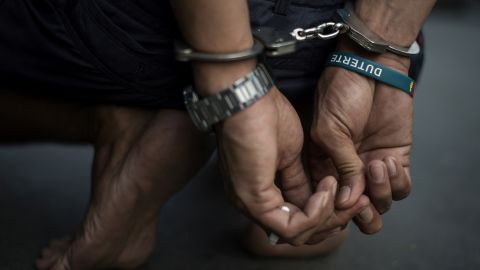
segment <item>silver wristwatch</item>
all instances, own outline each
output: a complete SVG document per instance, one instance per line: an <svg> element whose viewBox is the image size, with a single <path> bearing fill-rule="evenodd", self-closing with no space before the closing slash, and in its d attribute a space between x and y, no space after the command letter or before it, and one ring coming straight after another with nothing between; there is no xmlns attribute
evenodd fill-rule
<svg viewBox="0 0 480 270"><path fill-rule="evenodd" d="M194 91L192 86L187 86L183 93L186 107L196 127L203 131L210 131L213 125L243 110L251 105L268 93L273 86L273 82L265 66L260 63L254 70L242 78L238 80L230 87L212 96L201 98Z"/></svg>

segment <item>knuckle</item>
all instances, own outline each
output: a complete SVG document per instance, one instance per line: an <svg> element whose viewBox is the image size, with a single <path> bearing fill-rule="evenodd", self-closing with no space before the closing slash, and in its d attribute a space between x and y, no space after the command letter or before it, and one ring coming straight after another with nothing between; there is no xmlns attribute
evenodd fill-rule
<svg viewBox="0 0 480 270"><path fill-rule="evenodd" d="M338 171L342 176L347 177L353 176L358 174L363 171L364 167L363 163L360 162L356 160L350 160L342 162L337 162L336 167Z"/></svg>
<svg viewBox="0 0 480 270"><path fill-rule="evenodd" d="M359 208L363 208L369 205L370 204L370 200L368 196L362 195L359 200Z"/></svg>

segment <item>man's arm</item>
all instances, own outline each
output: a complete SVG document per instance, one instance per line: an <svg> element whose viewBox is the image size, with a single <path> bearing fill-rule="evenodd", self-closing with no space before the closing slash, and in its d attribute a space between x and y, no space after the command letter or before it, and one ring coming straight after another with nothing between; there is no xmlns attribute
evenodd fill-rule
<svg viewBox="0 0 480 270"><path fill-rule="evenodd" d="M405 47L409 47L417 37L424 22L435 4L436 0L424 0L420 1L412 0L357 0L355 7L356 13L369 29L391 43Z"/></svg>
<svg viewBox="0 0 480 270"><path fill-rule="evenodd" d="M196 1L186 0L172 0L171 4L181 30L185 39L188 44L198 51L214 53L226 53L242 51L251 48L253 44L253 38L250 28L248 7L245 1L203 0ZM228 63L214 63L198 62L194 63L194 77L196 89L201 95L212 95L228 87L237 79L245 75L255 67L256 59L250 59Z"/></svg>
<svg viewBox="0 0 480 270"><path fill-rule="evenodd" d="M324 185L319 185L315 194L310 189L310 182L306 175L301 162L301 151L303 144L303 131L297 114L285 97L274 87L270 92L250 107L215 125L221 166L228 186L235 203L263 227L278 234L285 240L292 244L299 245L307 242L320 226L322 231L328 231L328 226L339 227L344 225L339 219L338 224L324 222L334 214L333 201L336 185L335 181L327 180ZM179 25L186 40L194 49L205 52L221 53L242 51L251 47L254 42L250 30L247 1L201 0L171 0ZM193 63L195 87L202 95L211 95L229 86L254 68L256 59L226 63ZM350 218L364 208L365 200L349 211L344 213ZM275 185L274 180L278 171L281 176L281 189ZM291 211L282 211L282 206L287 206Z"/></svg>
<svg viewBox="0 0 480 270"><path fill-rule="evenodd" d="M390 206L392 197L399 199L407 195L410 187L409 164L409 156L412 140L412 121L413 103L411 97L402 92L345 69L329 67L322 75L317 89L316 110L311 131L312 140L332 159L341 179L337 199L337 208L351 207L364 191L366 186L372 201L380 212L385 212ZM426 18L434 4L434 0L419 1L407 0L357 0L355 7L356 13L369 29L387 41L400 46L409 47L416 38ZM338 50L350 51L407 74L411 59L390 53L379 54L369 53L345 37L338 44Z"/></svg>

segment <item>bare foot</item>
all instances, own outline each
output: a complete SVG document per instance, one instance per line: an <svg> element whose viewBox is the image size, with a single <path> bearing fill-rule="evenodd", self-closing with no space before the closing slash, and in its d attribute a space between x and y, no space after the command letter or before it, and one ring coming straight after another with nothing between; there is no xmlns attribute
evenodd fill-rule
<svg viewBox="0 0 480 270"><path fill-rule="evenodd" d="M264 230L257 225L251 224L246 232L243 243L247 250L257 256L272 257L307 257L322 256L334 251L342 245L346 238L348 233L347 229L334 233L321 243L313 245L305 245L297 247L287 244L278 244L274 245L270 244L268 237Z"/></svg>
<svg viewBox="0 0 480 270"><path fill-rule="evenodd" d="M110 251L105 248L95 244L96 241L86 242L80 238L75 240L65 238L51 241L48 246L42 249L40 257L35 263L38 269L66 270L75 269L102 269L106 268L127 269L133 269L138 267L145 263L153 250L155 245L157 227L155 222L154 226L150 226L142 229L142 232L124 232L127 239L123 245L124 249L115 249L115 252ZM74 264L74 261L79 261L80 256L88 261L84 264ZM86 253L86 249L93 249ZM123 244L117 244L118 248ZM104 238L109 236L105 234ZM74 267L73 265L79 265ZM101 258L101 260L96 259Z"/></svg>
<svg viewBox="0 0 480 270"><path fill-rule="evenodd" d="M155 245L158 221L158 212L165 201L185 184L207 160L211 152L211 148L203 135L196 131L185 112L165 110L158 113L122 108L100 109L97 116L100 124L95 149L95 159L93 164L91 201L79 233L71 240L67 239L52 241L48 247L43 249L36 265L39 270L72 270L117 268L122 269L137 268L146 262L153 251Z"/></svg>
<svg viewBox="0 0 480 270"><path fill-rule="evenodd" d="M73 241L69 238L63 238L61 239L55 239L50 242L47 247L43 248L40 253L40 258L36 260L36 264L37 268L42 269L47 269L51 267L55 262L59 261L60 257L63 255Z"/></svg>

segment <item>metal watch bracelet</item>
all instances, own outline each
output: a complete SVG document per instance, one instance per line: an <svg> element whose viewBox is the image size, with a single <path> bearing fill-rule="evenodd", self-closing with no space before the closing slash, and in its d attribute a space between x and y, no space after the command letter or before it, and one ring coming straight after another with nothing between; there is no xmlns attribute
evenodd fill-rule
<svg viewBox="0 0 480 270"><path fill-rule="evenodd" d="M258 64L256 68L251 72L235 82L228 88L214 95L202 98L200 98L191 85L186 87L183 93L186 107L189 114L196 127L203 131L211 131L213 125L241 111L250 106L268 93L273 86L273 82L266 68L263 64Z"/></svg>

